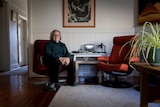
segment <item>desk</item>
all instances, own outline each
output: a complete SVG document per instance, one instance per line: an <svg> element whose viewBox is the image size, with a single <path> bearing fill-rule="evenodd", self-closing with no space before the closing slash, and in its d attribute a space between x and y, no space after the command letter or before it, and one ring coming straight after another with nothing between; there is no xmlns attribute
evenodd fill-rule
<svg viewBox="0 0 160 107"><path fill-rule="evenodd" d="M79 64L97 64L98 63L97 58L97 57L102 56L106 56L106 53L72 53L73 57L73 59L75 62L75 66L76 80L77 84L79 82L78 73Z"/></svg>
<svg viewBox="0 0 160 107"><path fill-rule="evenodd" d="M97 58L99 56L106 56L106 53L93 53L89 52L87 53L71 53L72 56L73 54L73 60L76 61L78 57L79 58L92 58L90 57L94 58L92 57Z"/></svg>
<svg viewBox="0 0 160 107"><path fill-rule="evenodd" d="M160 102L160 86L156 85L151 86L150 84L149 86L149 75L160 75L160 67L150 66L146 65L148 64L142 63L133 63L132 66L136 68L136 70L140 72L140 107L148 107L148 102Z"/></svg>

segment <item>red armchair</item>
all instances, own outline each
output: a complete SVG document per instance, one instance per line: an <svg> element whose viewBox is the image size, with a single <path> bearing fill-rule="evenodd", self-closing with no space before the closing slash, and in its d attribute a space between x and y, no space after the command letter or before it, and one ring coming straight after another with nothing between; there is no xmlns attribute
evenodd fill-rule
<svg viewBox="0 0 160 107"><path fill-rule="evenodd" d="M44 75L48 76L50 71L49 68L46 67L42 62L44 54L44 47L47 41L48 43L48 40L36 40L34 44L34 50L33 65L33 72L37 74Z"/></svg>
<svg viewBox="0 0 160 107"><path fill-rule="evenodd" d="M45 53L44 49L46 42L50 41L48 40L36 40L34 44L34 50L33 65L33 72L37 74L49 76L50 72L50 70L47 66L43 64L43 57ZM62 67L60 71L59 72L65 71L66 70Z"/></svg>
<svg viewBox="0 0 160 107"><path fill-rule="evenodd" d="M102 57L104 56L98 57L99 62L98 65L97 64L99 70L104 72L114 77L114 80L108 80L106 81L102 80L102 85L112 87L116 87L120 88L125 87L131 87L132 85L131 83L124 81L122 81L118 78L121 76L126 76L132 72L134 70L129 66L128 62L129 64L129 58L130 57L126 58L127 53L129 57L129 55L128 53L130 49L130 45L128 43L121 51L122 46L131 39L134 35L129 35L131 36L118 36L113 38L113 46L110 56L108 56ZM132 59L132 62L136 62L139 61L139 58L136 58Z"/></svg>

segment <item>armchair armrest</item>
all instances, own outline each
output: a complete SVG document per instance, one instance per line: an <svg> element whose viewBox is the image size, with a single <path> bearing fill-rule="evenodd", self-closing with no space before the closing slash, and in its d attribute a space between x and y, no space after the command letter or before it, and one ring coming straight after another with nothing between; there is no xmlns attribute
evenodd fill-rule
<svg viewBox="0 0 160 107"><path fill-rule="evenodd" d="M139 62L140 60L140 58L139 57L135 57L130 60L130 61L134 63L135 62Z"/></svg>
<svg viewBox="0 0 160 107"><path fill-rule="evenodd" d="M98 59L98 61L107 62L109 62L109 56L99 56Z"/></svg>
<svg viewBox="0 0 160 107"><path fill-rule="evenodd" d="M127 61L128 61L132 63L141 61L140 60L140 58L139 57L135 57L133 58L127 57Z"/></svg>

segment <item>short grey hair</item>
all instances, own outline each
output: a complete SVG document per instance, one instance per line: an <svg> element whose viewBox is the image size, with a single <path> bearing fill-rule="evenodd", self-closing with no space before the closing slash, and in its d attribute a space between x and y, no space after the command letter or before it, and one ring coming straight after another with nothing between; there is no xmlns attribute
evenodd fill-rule
<svg viewBox="0 0 160 107"><path fill-rule="evenodd" d="M50 40L52 40L55 32L59 32L60 34L60 41L61 39L61 34L60 30L56 29L54 29L50 34Z"/></svg>

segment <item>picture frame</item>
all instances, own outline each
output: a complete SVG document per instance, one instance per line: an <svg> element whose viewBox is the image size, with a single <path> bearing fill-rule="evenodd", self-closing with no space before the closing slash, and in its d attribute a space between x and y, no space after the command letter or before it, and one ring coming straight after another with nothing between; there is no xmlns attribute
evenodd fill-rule
<svg viewBox="0 0 160 107"><path fill-rule="evenodd" d="M63 27L95 27L95 0L63 0Z"/></svg>
<svg viewBox="0 0 160 107"><path fill-rule="evenodd" d="M139 0L138 5L138 10L139 8L138 13L138 25L142 25L147 21L153 23L160 22L160 9L159 11L160 4L159 0L152 0L154 1L148 0L146 0L142 1L144 0Z"/></svg>

